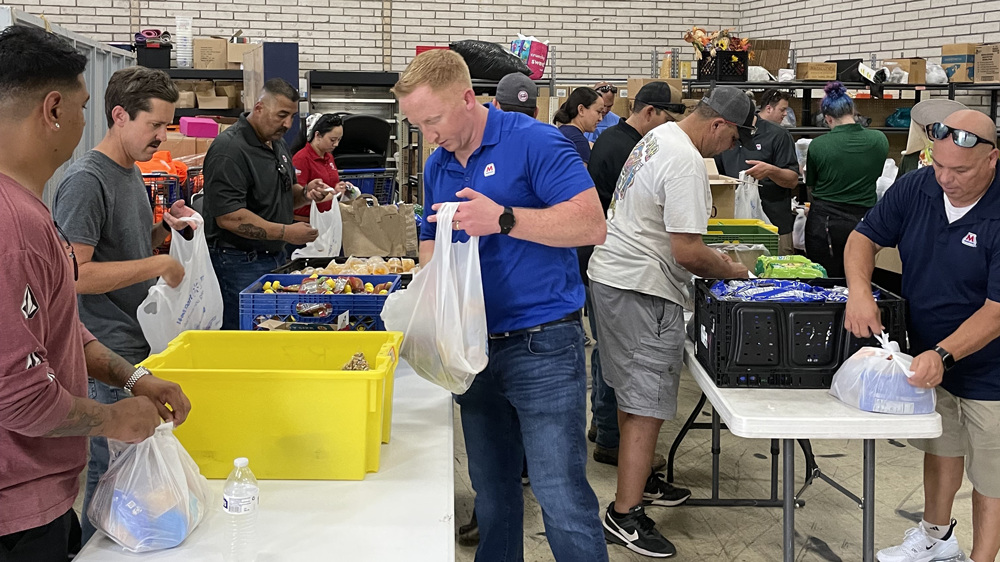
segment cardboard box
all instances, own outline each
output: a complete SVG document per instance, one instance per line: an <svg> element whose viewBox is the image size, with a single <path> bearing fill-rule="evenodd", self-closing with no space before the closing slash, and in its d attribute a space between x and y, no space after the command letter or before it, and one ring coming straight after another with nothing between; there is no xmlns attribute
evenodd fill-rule
<svg viewBox="0 0 1000 562"><path fill-rule="evenodd" d="M797 63L796 68L796 80L802 80L831 81L837 79L837 63L806 62L804 63Z"/></svg>
<svg viewBox="0 0 1000 562"><path fill-rule="evenodd" d="M177 108L188 109L197 107L197 99L195 91L179 91L179 98L175 106Z"/></svg>
<svg viewBox="0 0 1000 562"><path fill-rule="evenodd" d="M194 65L194 69L213 70L222 70L227 69L228 65L227 58L227 43L225 39L207 38L196 38L193 45Z"/></svg>
<svg viewBox="0 0 1000 562"><path fill-rule="evenodd" d="M1000 82L1000 43L981 45L977 47L975 59L975 73L974 82L978 84L983 83L996 83Z"/></svg>
<svg viewBox="0 0 1000 562"><path fill-rule="evenodd" d="M172 159L197 154L197 142L195 138L187 137L180 133L174 132L168 132L166 141L160 144L158 150L163 151L170 151Z"/></svg>
<svg viewBox="0 0 1000 562"><path fill-rule="evenodd" d="M950 44L941 46L942 54L942 65L948 77L949 82L958 83L973 83L975 76L975 62L976 50L979 45L974 43L964 43L960 44Z"/></svg>
<svg viewBox="0 0 1000 562"><path fill-rule="evenodd" d="M211 93L196 92L196 95L198 103L198 108L203 109L218 109L222 110L227 109L231 109L235 106L231 98L224 96L218 96Z"/></svg>
<svg viewBox="0 0 1000 562"><path fill-rule="evenodd" d="M708 175L713 198L712 219L730 219L734 218L735 210L735 191L738 184L738 180L720 174L714 159L705 157L704 161Z"/></svg>
<svg viewBox="0 0 1000 562"><path fill-rule="evenodd" d="M907 84L926 84L926 59L916 57L911 58L890 59L885 62L890 63L894 63L899 66L902 70L908 73L908 77Z"/></svg>
<svg viewBox="0 0 1000 562"><path fill-rule="evenodd" d="M242 83L230 82L224 82L220 81L215 83L215 95L221 97L227 97L230 101L230 108L242 108L242 94L243 92Z"/></svg>
<svg viewBox="0 0 1000 562"><path fill-rule="evenodd" d="M227 43L227 63L234 63L239 66L243 64L244 54L248 51L261 46L259 44L243 43Z"/></svg>
<svg viewBox="0 0 1000 562"><path fill-rule="evenodd" d="M884 248L876 254L875 263L875 267L881 269L898 274L902 274L902 268L901 259L897 248Z"/></svg>
<svg viewBox="0 0 1000 562"><path fill-rule="evenodd" d="M683 93L684 91L682 79L669 79L653 78L631 77L627 81L627 97L630 101L634 99L636 95L643 86L652 82L665 82L676 88L679 91Z"/></svg>
<svg viewBox="0 0 1000 562"><path fill-rule="evenodd" d="M215 139L211 138L196 138L196 154L202 154L207 153L209 147Z"/></svg>

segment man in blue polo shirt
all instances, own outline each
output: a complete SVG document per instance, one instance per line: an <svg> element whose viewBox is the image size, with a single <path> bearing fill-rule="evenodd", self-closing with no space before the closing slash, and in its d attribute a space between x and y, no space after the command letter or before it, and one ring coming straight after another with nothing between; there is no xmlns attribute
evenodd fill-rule
<svg viewBox="0 0 1000 562"><path fill-rule="evenodd" d="M962 484L964 467L973 486L973 562L993 562L1000 549L1000 339L1000 328L1000 185L995 123L984 114L968 109L951 114L944 122L928 126L928 135L933 141L934 165L909 173L894 184L851 234L845 252L845 266L850 293L844 326L859 337L882 330L877 306L870 289L875 254L883 247L898 247L902 263L902 292L909 304L909 341L914 359L910 384L937 390L937 411L942 416L943 434L937 439L911 440L911 444L924 452L924 521L906 533L902 544L878 552L880 562L921 562L961 559L962 553L954 533L955 521L951 517L954 498Z"/></svg>
<svg viewBox="0 0 1000 562"><path fill-rule="evenodd" d="M457 235L480 236L480 255L489 333L489 364L465 394L458 396L480 531L477 562L523 561L523 492L520 479L523 459L527 457L532 489L542 508L548 542L558 562L604 562L608 559L596 497L586 478L586 380L583 332L579 310L584 306L584 292L574 247L603 243L606 233L601 205L594 185L573 146L554 128L518 113L506 113L477 103L466 63L454 51L436 50L416 56L393 89L408 120L419 128L427 141L441 145L426 162L424 204L426 223L420 235L421 263L428 263L434 251L435 212L441 203L462 201L452 223Z"/></svg>

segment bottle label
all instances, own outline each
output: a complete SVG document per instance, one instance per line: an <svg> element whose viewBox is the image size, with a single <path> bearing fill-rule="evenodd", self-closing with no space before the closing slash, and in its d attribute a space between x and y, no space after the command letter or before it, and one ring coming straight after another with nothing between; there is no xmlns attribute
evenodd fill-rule
<svg viewBox="0 0 1000 562"><path fill-rule="evenodd" d="M254 493L250 496L237 496L223 495L223 511L229 514L238 515L243 515L252 513L257 510L259 499L258 493Z"/></svg>

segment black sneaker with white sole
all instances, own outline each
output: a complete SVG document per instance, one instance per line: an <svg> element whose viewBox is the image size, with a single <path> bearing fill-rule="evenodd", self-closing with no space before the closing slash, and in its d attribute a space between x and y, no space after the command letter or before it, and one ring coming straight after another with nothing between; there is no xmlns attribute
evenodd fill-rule
<svg viewBox="0 0 1000 562"><path fill-rule="evenodd" d="M643 505L674 507L682 504L690 498L691 494L690 490L682 488L675 487L665 481L663 474L654 472L650 476L646 483L643 495Z"/></svg>
<svg viewBox="0 0 1000 562"><path fill-rule="evenodd" d="M673 556L677 553L674 545L661 534L655 527L655 523L645 514L643 506L636 506L623 515L614 512L614 502L608 506L603 522L606 540L610 543L621 545L632 551L647 557L660 558L668 558Z"/></svg>

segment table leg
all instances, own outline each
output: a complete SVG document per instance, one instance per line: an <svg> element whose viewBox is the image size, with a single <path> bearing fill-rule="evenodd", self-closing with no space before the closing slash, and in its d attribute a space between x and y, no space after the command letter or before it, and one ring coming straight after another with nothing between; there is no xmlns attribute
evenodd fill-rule
<svg viewBox="0 0 1000 562"><path fill-rule="evenodd" d="M719 499L719 480L720 464L721 442L721 418L713 405L712 418L712 446L711 450L712 456L712 499L715 500Z"/></svg>
<svg viewBox="0 0 1000 562"><path fill-rule="evenodd" d="M784 439L782 444L784 457L783 502L783 562L794 562L795 557L794 538L795 532L794 528L795 508L794 468L795 458L795 441L791 439Z"/></svg>
<svg viewBox="0 0 1000 562"><path fill-rule="evenodd" d="M863 562L874 562L875 491L875 440L864 440L863 498Z"/></svg>

